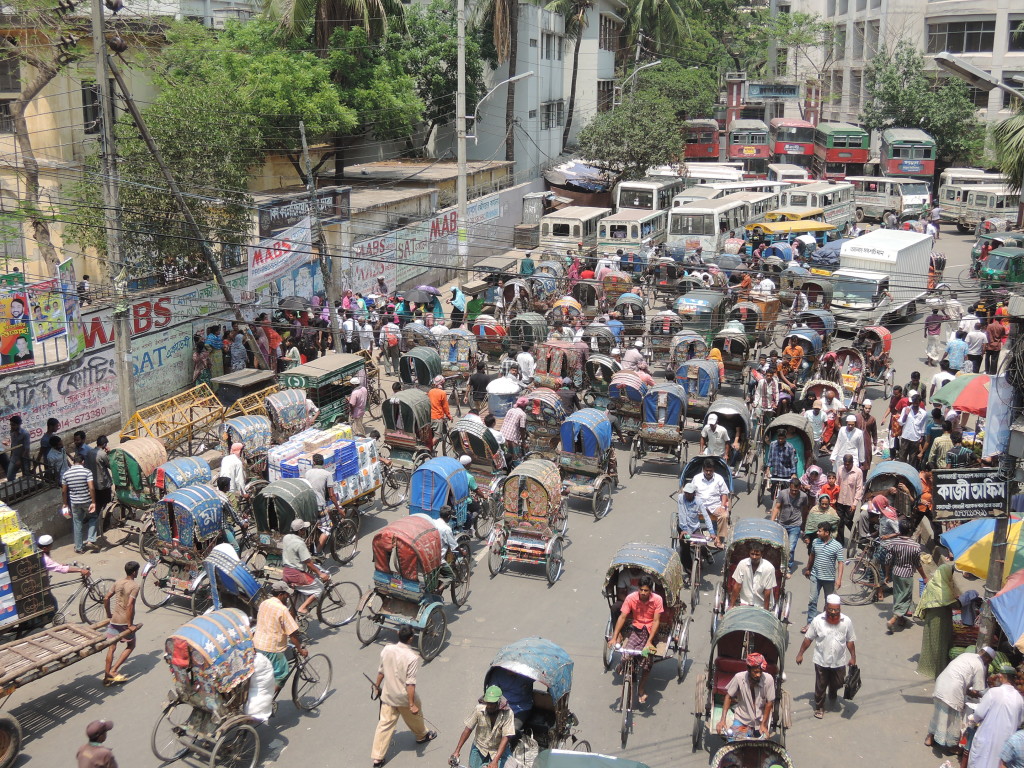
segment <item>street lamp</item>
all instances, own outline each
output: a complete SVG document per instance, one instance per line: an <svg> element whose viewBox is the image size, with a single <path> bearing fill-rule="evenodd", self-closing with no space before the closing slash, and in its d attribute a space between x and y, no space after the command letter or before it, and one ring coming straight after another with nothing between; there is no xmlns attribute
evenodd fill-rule
<svg viewBox="0 0 1024 768"><path fill-rule="evenodd" d="M482 98L478 100L473 115L465 119L473 121L474 135L467 134L466 139L472 138L474 143L478 143L478 138L475 134L475 126L481 104L495 92L503 86L519 80L535 76L534 71L529 71L504 80L497 84L485 94Z"/></svg>
<svg viewBox="0 0 1024 768"><path fill-rule="evenodd" d="M1024 93L1007 85L990 73L975 66L947 52L941 52L933 56L938 67L955 75L973 87L988 92L997 88L1018 99L1024 99ZM1021 79L1014 77L1015 81Z"/></svg>

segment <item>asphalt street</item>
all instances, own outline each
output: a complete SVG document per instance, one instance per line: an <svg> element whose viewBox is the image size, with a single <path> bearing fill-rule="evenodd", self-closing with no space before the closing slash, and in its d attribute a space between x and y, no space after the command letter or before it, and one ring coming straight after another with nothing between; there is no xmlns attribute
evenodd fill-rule
<svg viewBox="0 0 1024 768"><path fill-rule="evenodd" d="M630 541L668 544L668 523L677 476L654 467L630 480L625 450L619 452L622 482L609 517L597 523L585 508L576 505L570 517L564 576L550 588L540 572L514 566L492 580L483 561L475 569L469 601L461 611L448 606L450 638L438 658L423 668L418 682L426 716L441 737L419 750L401 724L388 756L388 767L444 766L482 689L482 679L496 650L513 640L539 635L564 646L575 662L570 707L579 719L578 735L590 741L594 751L627 757L657 768L707 764L710 752L691 753L695 682L708 662L712 596L720 578L720 558L704 579L702 601L693 615L687 676L677 684L673 660L655 665L647 704L638 712L627 748L620 748L619 680L601 665L603 634L608 611L601 592L606 568L616 549ZM931 683L914 672L922 631L918 624L887 637L883 620L891 603L845 609L854 621L864 685L856 699L816 721L812 712L813 669L809 655L802 668L794 663L808 592L807 581L797 570L788 583L794 597L784 684L795 704L787 745L796 766L820 765L826 759L831 766L900 765L909 768L933 768L943 760L922 744L930 712ZM143 623L137 652L124 669L131 681L119 688L102 687L102 657L92 657L15 692L4 708L20 719L26 738L17 766L70 766L89 722L102 717L116 722L108 740L122 766L146 768L160 764L150 751L150 736L172 680L162 656L165 637L191 617L184 601L151 611L140 603L138 620ZM333 692L315 714L300 714L289 701L282 701L277 717L262 729L264 765L304 766L370 765L369 750L378 710L363 674L375 674L382 642L361 648L352 626L316 635L315 650L329 655L334 663ZM920 370L926 380L934 370L924 366L921 314L910 325L893 329L898 384L907 381L912 370ZM365 519L359 556L334 577L368 586L372 572L368 549L372 533L405 511L397 510ZM967 292L966 268L972 238L947 233L936 246L948 256L947 281ZM115 545L103 553L82 557L100 577L117 577L133 550ZM764 516L739 480L740 499L734 517ZM72 559L69 545L57 551L58 558ZM797 558L802 565L805 553L800 545ZM875 416L885 413L880 401Z"/></svg>

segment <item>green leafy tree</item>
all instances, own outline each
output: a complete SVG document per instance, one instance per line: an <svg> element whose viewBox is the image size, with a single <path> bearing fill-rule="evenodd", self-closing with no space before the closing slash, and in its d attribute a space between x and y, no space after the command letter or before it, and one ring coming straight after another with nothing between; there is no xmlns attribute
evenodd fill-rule
<svg viewBox="0 0 1024 768"><path fill-rule="evenodd" d="M829 68L834 56L833 44L835 25L824 21L816 15L797 12L772 16L767 8L758 8L747 13L733 14L724 33L733 67L740 71L746 71L749 77L757 78L771 76L769 56L770 47L773 41L778 52L777 74L783 74L787 63L785 57L787 53L792 53L798 70L809 71L816 77L820 77L821 72Z"/></svg>
<svg viewBox="0 0 1024 768"><path fill-rule="evenodd" d="M289 39L312 40L319 55L325 58L334 44L335 31L361 28L372 39L380 39L394 23L401 27L403 16L403 6L400 0L264 0L263 7L265 15L277 23Z"/></svg>
<svg viewBox="0 0 1024 768"><path fill-rule="evenodd" d="M1024 108L1018 106L1017 114L996 124L993 129L993 139L995 144L997 160L1000 171L1008 177L1011 188L1016 192L1024 191Z"/></svg>
<svg viewBox="0 0 1024 768"><path fill-rule="evenodd" d="M688 16L688 11L699 7L695 0L627 0L626 26L625 33L627 47L632 50L639 42L642 51L652 54L676 57L685 50L686 42L692 31L692 25Z"/></svg>
<svg viewBox="0 0 1024 768"><path fill-rule="evenodd" d="M665 59L660 65L641 71L636 78L637 93L662 100L671 106L675 119L679 121L711 115L717 98L718 84L714 72L704 68L695 68L687 67L672 59Z"/></svg>
<svg viewBox="0 0 1024 768"><path fill-rule="evenodd" d="M980 155L984 142L984 130L977 116L977 109L970 98L967 86L957 79L935 81L924 68L923 56L910 42L902 40L892 48L882 47L865 70L864 81L867 96L860 118L866 129L879 130L894 127L916 127L930 134L937 141L937 166L972 165Z"/></svg>
<svg viewBox="0 0 1024 768"><path fill-rule="evenodd" d="M683 153L685 144L675 114L675 105L657 95L645 93L630 96L613 110L598 114L584 127L579 136L579 151L581 155L618 174L623 179L643 178L650 167L675 162Z"/></svg>

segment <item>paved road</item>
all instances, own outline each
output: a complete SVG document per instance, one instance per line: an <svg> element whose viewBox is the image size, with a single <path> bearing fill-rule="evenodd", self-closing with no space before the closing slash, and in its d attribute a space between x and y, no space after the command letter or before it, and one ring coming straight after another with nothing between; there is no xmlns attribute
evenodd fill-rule
<svg viewBox="0 0 1024 768"><path fill-rule="evenodd" d="M708 660L711 596L720 578L717 566L704 582L705 598L694 614L689 674L677 685L672 661L656 665L647 705L638 715L626 750L619 748L618 684L611 673L604 673L600 658L607 609L600 591L607 562L619 546L632 540L667 544L668 495L676 486L676 475L651 471L629 481L615 496L612 514L599 523L582 510L571 514L565 576L550 589L541 575L514 568L490 580L483 562L475 573L468 605L460 612L449 609L451 640L439 657L421 671L420 685L426 715L442 736L418 754L408 733L400 730L389 754L389 767L445 766L465 717L480 693L483 676L495 651L510 641L535 634L564 646L575 661L571 708L580 720L579 732L598 751L639 760L654 768L707 764L708 753L690 754L695 682ZM866 680L856 701L818 721L813 718L810 697L814 682L810 659L801 668L794 664L795 646L786 655L786 688L794 698L794 721L787 745L797 766L816 765L825 753L834 767L900 764L909 768L932 768L942 761L921 745L930 712L930 685L913 672L920 641L920 626L886 637L883 622L887 605L850 608L858 635L859 660ZM137 654L125 668L133 679L122 688L108 689L101 685L102 659L92 658L16 692L5 707L20 719L26 732L25 750L18 765L53 766L70 764L88 722L99 717L113 719L117 726L108 739L122 765L143 768L158 765L149 748L149 738L171 680L162 657L163 638L189 618L185 604L150 611L140 606L142 630ZM263 730L265 763L293 766L366 765L377 711L361 673L375 673L380 644L361 649L351 626L320 638L315 647L334 659L334 691L316 715L299 715L290 703L282 703L278 718ZM923 365L920 317L915 325L894 330L898 379L905 382L911 370L932 371ZM386 523L384 515L368 518L362 541L363 551L341 575L365 585L370 579L369 534ZM953 235L940 242L950 260L946 278L955 283L968 258L970 238ZM798 646L808 582L798 573L790 581L795 603L789 641ZM86 557L99 575L115 575L130 554L125 548ZM737 512L740 517L762 516L750 497L742 494ZM626 467L626 453L620 453L620 467Z"/></svg>

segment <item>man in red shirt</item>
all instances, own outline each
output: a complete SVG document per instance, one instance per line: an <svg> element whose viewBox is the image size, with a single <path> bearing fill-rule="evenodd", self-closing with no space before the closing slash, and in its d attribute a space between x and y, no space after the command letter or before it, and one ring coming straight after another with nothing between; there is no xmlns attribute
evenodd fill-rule
<svg viewBox="0 0 1024 768"><path fill-rule="evenodd" d="M624 600L621 612L608 645L613 646L622 642L622 632L628 616L630 620L629 635L623 647L626 650L644 652L639 662L642 673L638 688L638 699L641 704L646 703L645 686L651 670L656 650L654 642L664 611L664 600L653 591L653 579L646 575L639 578L639 591L629 594Z"/></svg>

